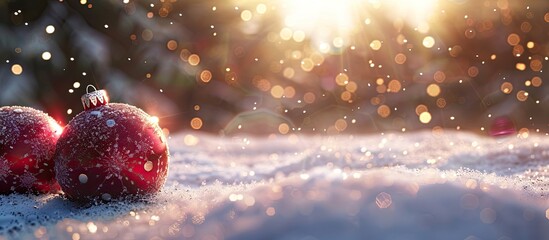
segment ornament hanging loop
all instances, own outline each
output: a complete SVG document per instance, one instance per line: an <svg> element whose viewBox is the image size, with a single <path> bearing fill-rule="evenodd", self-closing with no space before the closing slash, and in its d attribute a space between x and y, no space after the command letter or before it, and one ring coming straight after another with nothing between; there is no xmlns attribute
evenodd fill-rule
<svg viewBox="0 0 549 240"><path fill-rule="evenodd" d="M86 88L86 94L85 94L81 97L81 101L83 105L84 110L92 109L93 108L108 104L109 100L109 98L106 91L102 89L98 90L92 85L88 85ZM94 90L90 92L90 86Z"/></svg>
<svg viewBox="0 0 549 240"><path fill-rule="evenodd" d="M93 91L97 91L97 89L94 85L88 84L90 85L87 85L86 89L86 93L90 93L89 89L90 87L93 88Z"/></svg>

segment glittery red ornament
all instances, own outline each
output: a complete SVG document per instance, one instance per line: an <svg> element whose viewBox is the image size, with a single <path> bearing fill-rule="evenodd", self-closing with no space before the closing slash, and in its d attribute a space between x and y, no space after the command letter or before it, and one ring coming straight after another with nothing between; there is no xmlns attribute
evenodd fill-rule
<svg viewBox="0 0 549 240"><path fill-rule="evenodd" d="M73 118L66 127L58 142L55 154L55 163L56 177L63 191L69 199L80 201L107 200L139 196L156 193L161 189L165 182L168 170L168 148L166 139L156 120L140 109L126 104L114 103L108 103L108 97L103 89L83 95L82 100L85 110Z"/></svg>
<svg viewBox="0 0 549 240"><path fill-rule="evenodd" d="M29 107L12 106L0 107L0 194L6 194L14 192L25 193L27 192L36 193L59 192L60 188L55 179L54 164L53 157L57 140L63 129L55 122L55 120L43 112Z"/></svg>

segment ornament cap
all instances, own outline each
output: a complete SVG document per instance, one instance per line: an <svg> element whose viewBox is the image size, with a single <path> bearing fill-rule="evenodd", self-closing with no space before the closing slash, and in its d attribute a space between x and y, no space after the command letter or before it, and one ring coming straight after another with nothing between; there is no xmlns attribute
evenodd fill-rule
<svg viewBox="0 0 549 240"><path fill-rule="evenodd" d="M109 100L109 98L106 91L101 89L97 90L93 85L89 85L85 88L87 93L82 96L81 99L83 106L84 110L92 109L93 108L104 105L108 104ZM90 87L93 88L93 91L89 91Z"/></svg>

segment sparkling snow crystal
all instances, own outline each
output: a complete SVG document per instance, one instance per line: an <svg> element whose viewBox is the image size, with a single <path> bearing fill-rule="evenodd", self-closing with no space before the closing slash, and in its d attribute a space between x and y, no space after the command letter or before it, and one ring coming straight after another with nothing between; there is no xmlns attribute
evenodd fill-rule
<svg viewBox="0 0 549 240"><path fill-rule="evenodd" d="M79 206L58 195L29 196L14 194L0 197L0 231L3 236L17 238L36 237L98 239L148 239L156 237L164 239L375 239L544 239L549 237L549 221L546 217L549 150L548 137L532 134L526 139L510 137L505 139L488 138L460 132L447 132L441 135L432 135L429 131L419 133L349 136L315 137L303 136L291 138L280 136L273 139L249 138L228 138L182 133L170 139L172 157L168 182L161 193L155 197L138 202L112 202L89 206ZM86 181L87 176L80 175L78 180Z"/></svg>

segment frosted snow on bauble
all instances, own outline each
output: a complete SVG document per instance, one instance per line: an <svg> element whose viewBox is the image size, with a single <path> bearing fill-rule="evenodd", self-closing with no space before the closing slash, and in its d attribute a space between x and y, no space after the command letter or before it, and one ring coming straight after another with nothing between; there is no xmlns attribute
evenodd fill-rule
<svg viewBox="0 0 549 240"><path fill-rule="evenodd" d="M29 107L13 106L5 106L0 108L0 194L7 194L15 192L24 193L39 193L58 192L60 188L55 179L54 164L53 157L57 140L63 129L57 124L55 120L43 112Z"/></svg>
<svg viewBox="0 0 549 240"><path fill-rule="evenodd" d="M167 178L169 153L166 139L157 122L151 120L151 116L140 109L130 105L118 103L109 103L107 94L103 89L87 93L81 98L85 110L73 118L66 127L58 142L55 155L56 171L56 176L63 191L69 199L83 202L116 200L126 198L138 198L159 192L163 186Z"/></svg>

